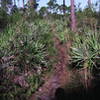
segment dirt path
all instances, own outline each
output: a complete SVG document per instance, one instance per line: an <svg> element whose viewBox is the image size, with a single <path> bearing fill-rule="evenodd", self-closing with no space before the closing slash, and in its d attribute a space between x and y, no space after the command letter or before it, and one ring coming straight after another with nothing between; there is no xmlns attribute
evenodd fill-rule
<svg viewBox="0 0 100 100"><path fill-rule="evenodd" d="M54 96L56 89L60 87L64 87L65 84L69 83L69 79L70 75L69 71L66 66L68 66L68 58L69 60L68 56L69 58L68 54L69 48L71 44L69 41L67 44L62 43L64 44L61 43L59 39L55 37L54 39L55 47L58 51L58 54L56 60L57 58L57 62L54 66L55 69L53 73L43 86L40 88L39 89L36 93L32 95L31 100L52 100Z"/></svg>

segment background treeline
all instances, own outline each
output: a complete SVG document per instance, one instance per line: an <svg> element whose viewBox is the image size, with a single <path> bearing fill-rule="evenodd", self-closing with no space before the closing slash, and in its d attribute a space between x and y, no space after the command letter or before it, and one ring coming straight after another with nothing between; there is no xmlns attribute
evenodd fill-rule
<svg viewBox="0 0 100 100"><path fill-rule="evenodd" d="M41 7L42 8L38 9L39 4L39 0L38 1L36 0L30 0L26 3L25 4L25 0L22 0L23 7L18 7L18 4L21 2L18 0L1 0L0 3L1 7L0 5L0 30L4 29L7 25L11 23L11 24L16 22L21 19L18 17L22 16L23 18L27 17L28 20L35 20L35 18L33 17L39 18L43 18L50 19L50 18L52 19L57 18L63 20L65 18L66 22L67 20L69 25L70 25L70 20L71 8L72 4L71 6L66 6L65 4L65 0L63 0L63 4L61 5L58 4L56 0L50 0L47 4L47 6ZM77 26L79 26L85 23L87 24L91 24L90 27L97 25L98 25L99 28L99 24L100 22L99 19L100 16L99 11L100 13L99 8L100 5L98 0L95 4L90 3L92 2L88 0L87 1L87 6L83 9L79 6L81 6L81 3L80 3L77 5L74 4L76 17L77 18L76 22ZM72 2L75 0L70 1Z"/></svg>

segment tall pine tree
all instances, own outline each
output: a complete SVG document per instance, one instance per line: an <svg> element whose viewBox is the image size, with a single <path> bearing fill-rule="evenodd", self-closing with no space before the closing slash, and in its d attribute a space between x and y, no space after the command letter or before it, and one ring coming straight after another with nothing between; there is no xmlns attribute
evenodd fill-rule
<svg viewBox="0 0 100 100"><path fill-rule="evenodd" d="M65 6L66 8L65 1L65 0L63 0L63 13L65 16L66 10L66 9Z"/></svg>
<svg viewBox="0 0 100 100"><path fill-rule="evenodd" d="M71 30L75 32L76 32L77 28L76 27L76 22L75 9L74 0L70 0L71 4Z"/></svg>

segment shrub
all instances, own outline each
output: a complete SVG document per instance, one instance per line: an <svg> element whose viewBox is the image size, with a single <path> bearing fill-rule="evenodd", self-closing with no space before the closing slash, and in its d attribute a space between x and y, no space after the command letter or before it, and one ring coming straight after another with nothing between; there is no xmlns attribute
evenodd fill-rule
<svg viewBox="0 0 100 100"><path fill-rule="evenodd" d="M14 43L10 44L14 46L9 49L11 50L12 48L13 52L12 50L11 53L16 56L14 60L14 64L18 66L22 67L22 70L25 70L23 69L27 64L30 68L34 67L32 68L43 65L46 66L47 64L47 62L45 58L47 55L45 45L40 42L38 41L40 40L35 41L30 35L30 37L26 35L27 36L21 35L23 36L19 35L21 36L16 37L15 41L12 42Z"/></svg>
<svg viewBox="0 0 100 100"><path fill-rule="evenodd" d="M41 78L44 73L45 72L49 70L52 64L50 64L49 55L50 55L53 48L52 36L50 33L49 24L45 23L42 21L41 20L38 25L37 22L31 23L30 23L26 21L24 22L23 20L18 22L17 21L16 25L9 25L9 27L3 32L2 33L0 39L0 46L1 44L0 51L0 66L1 64L0 73L0 78L3 80L0 80L0 98L2 98L2 100L19 100L17 99L25 100L34 92L37 90L42 83L43 82L42 78ZM20 85L13 82L13 77L17 76L21 77L19 76L24 75L25 77L25 81L29 84L29 87L21 87ZM31 73L31 75L26 76L25 75L29 73ZM2 95L1 93L2 91ZM4 62L1 62L2 61Z"/></svg>
<svg viewBox="0 0 100 100"><path fill-rule="evenodd" d="M92 70L94 66L95 67L99 67L96 65L96 60L99 59L100 59L100 46L99 41L100 35L99 33L95 33L90 31L91 32L88 32L82 35L76 35L76 37L74 41L73 42L71 50L71 61L74 65L73 67L81 68L86 67L88 67L88 69Z"/></svg>

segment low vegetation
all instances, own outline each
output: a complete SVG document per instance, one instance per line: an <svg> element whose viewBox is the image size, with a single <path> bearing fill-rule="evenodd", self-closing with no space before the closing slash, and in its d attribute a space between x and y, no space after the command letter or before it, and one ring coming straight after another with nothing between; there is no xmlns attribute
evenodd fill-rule
<svg viewBox="0 0 100 100"><path fill-rule="evenodd" d="M58 5L57 2L49 2L47 6L49 7L42 7L38 12L36 4L32 9L27 3L25 7L26 8L18 8L15 4L9 13L7 10L2 7L4 6L0 6L0 100L28 100L29 97L34 93L47 81L45 77L52 73L54 69L53 66L57 60L56 58L58 53L57 50L54 45L54 37L56 37L60 40L61 44L64 44L68 42L71 42L70 52L69 53L70 57L69 62L70 62L69 67L72 71L73 69L77 70L84 69L86 68L91 74L91 76L95 77L100 74L99 68L100 64L99 62L100 60L100 21L99 17L100 17L99 13L100 12L95 10L96 4L95 6L94 4L92 8L86 7L82 11L80 7L76 8L77 27L77 31L72 31L70 27L70 5L68 8L67 5L65 11L66 9L64 16L62 13L64 9L61 7L64 5Z"/></svg>

